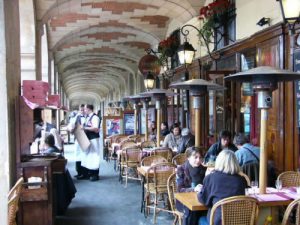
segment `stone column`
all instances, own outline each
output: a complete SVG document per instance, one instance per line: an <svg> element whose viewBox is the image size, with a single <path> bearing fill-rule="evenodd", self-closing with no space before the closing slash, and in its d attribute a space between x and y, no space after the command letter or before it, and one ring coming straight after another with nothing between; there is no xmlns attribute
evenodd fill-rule
<svg viewBox="0 0 300 225"><path fill-rule="evenodd" d="M16 166L15 162L16 152L16 145L18 138L15 134L15 102L16 98L20 93L20 46L19 23L19 0L0 0L0 88L1 92L0 99L0 105L2 106L1 115L2 121L0 124L0 141L1 145L0 152L1 156L0 161L1 168L0 173L1 193L0 194L0 217L2 221L7 221L7 194L10 188L15 181Z"/></svg>
<svg viewBox="0 0 300 225"><path fill-rule="evenodd" d="M42 26L41 27L39 22L37 22L36 25L36 52L35 50L36 56L35 55L36 65L36 80L42 80L42 56L41 58L42 52L42 44L41 39L43 31L43 27Z"/></svg>

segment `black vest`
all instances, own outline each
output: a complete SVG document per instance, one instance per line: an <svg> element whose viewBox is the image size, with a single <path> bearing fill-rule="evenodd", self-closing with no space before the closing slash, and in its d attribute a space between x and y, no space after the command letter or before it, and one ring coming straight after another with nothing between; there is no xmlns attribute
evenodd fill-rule
<svg viewBox="0 0 300 225"><path fill-rule="evenodd" d="M92 131L85 130L85 132L89 140L95 139L100 137L99 132L96 133ZM86 124L85 127L92 127L88 125L87 125L92 119L95 114L93 114L89 119Z"/></svg>

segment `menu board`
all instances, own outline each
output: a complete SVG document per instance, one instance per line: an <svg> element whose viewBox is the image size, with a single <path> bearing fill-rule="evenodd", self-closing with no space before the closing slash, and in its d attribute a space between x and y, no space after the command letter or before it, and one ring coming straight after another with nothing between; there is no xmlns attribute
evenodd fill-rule
<svg viewBox="0 0 300 225"><path fill-rule="evenodd" d="M300 80L296 80L298 81L295 81L295 90L296 102L297 118L297 126L300 127ZM300 51L295 51L294 54L294 71L300 73Z"/></svg>

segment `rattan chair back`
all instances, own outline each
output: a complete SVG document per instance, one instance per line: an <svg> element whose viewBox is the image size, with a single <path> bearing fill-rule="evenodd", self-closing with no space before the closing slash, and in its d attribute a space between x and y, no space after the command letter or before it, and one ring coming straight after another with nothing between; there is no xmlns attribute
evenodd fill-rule
<svg viewBox="0 0 300 225"><path fill-rule="evenodd" d="M175 193L177 192L176 177L176 172L172 174L171 174L168 179L167 183L168 193L169 200L170 202L171 210L174 211L176 210L175 205Z"/></svg>
<svg viewBox="0 0 300 225"><path fill-rule="evenodd" d="M250 179L247 175L248 174L246 174L242 172L241 172L238 174L244 177L246 181L248 186L250 187L251 184Z"/></svg>
<svg viewBox="0 0 300 225"><path fill-rule="evenodd" d="M283 217L282 224L283 225L290 225L288 224L300 225L300 198L299 198L290 203L286 209L286 210ZM290 223L289 220L292 214L295 219L295 221L294 223Z"/></svg>
<svg viewBox="0 0 300 225"><path fill-rule="evenodd" d="M116 137L114 142L111 143L120 143L124 141L128 140L128 136L123 135L119 135L121 136Z"/></svg>
<svg viewBox="0 0 300 225"><path fill-rule="evenodd" d="M153 154L155 155L159 155L167 159L168 162L171 162L172 161L173 153L171 149L170 148L166 148L163 147L159 148L154 149Z"/></svg>
<svg viewBox="0 0 300 225"><path fill-rule="evenodd" d="M175 172L176 167L174 164L170 163L166 162L168 163L162 163L156 164L151 166L148 170L149 171L153 172L153 174L152 174L148 172L146 177L146 181L147 181L151 180L151 184L153 184L153 189L148 186L147 189L157 194L162 193L166 193L167 191L167 183L169 176ZM149 182L146 183L149 185Z"/></svg>
<svg viewBox="0 0 300 225"><path fill-rule="evenodd" d="M172 163L176 165L177 166L183 165L185 162L187 158L185 153L181 153L176 155L172 158Z"/></svg>
<svg viewBox="0 0 300 225"><path fill-rule="evenodd" d="M221 208L221 211L222 225L255 225L257 220L258 214L258 200L252 197L246 196L233 196L235 197L231 197L223 199L214 204L212 208L210 218L210 223L208 224L214 224L214 220L215 214L218 208Z"/></svg>
<svg viewBox="0 0 300 225"><path fill-rule="evenodd" d="M136 167L140 166L142 157L142 152L140 148L136 147L133 148L131 147L125 149L125 163L127 167Z"/></svg>
<svg viewBox="0 0 300 225"><path fill-rule="evenodd" d="M168 162L165 158L159 155L153 155L146 157L143 159L142 160L141 165L144 166L150 166L155 164L164 163Z"/></svg>
<svg viewBox="0 0 300 225"><path fill-rule="evenodd" d="M22 184L23 186L24 180L22 176L21 179L20 177L14 186L13 186L8 195L8 225L16 225L16 216L18 209L19 201L22 189Z"/></svg>
<svg viewBox="0 0 300 225"><path fill-rule="evenodd" d="M126 150L124 149L129 148L136 147L136 143L132 141L128 140L126 140L120 143L120 149L122 150Z"/></svg>
<svg viewBox="0 0 300 225"><path fill-rule="evenodd" d="M180 225L182 224L183 212L178 211L176 208L175 194L177 191L176 176L176 172L172 174L171 174L167 182L168 196L170 204L170 207L173 214L175 218L174 219L173 225L177 224L178 223Z"/></svg>
<svg viewBox="0 0 300 225"><path fill-rule="evenodd" d="M282 181L282 187L291 187L300 186L300 176L299 172L293 171L287 171L280 174L279 175L277 179Z"/></svg>
<svg viewBox="0 0 300 225"><path fill-rule="evenodd" d="M142 149L145 148L154 148L155 146L155 142L153 141L145 141L141 143L141 147Z"/></svg>

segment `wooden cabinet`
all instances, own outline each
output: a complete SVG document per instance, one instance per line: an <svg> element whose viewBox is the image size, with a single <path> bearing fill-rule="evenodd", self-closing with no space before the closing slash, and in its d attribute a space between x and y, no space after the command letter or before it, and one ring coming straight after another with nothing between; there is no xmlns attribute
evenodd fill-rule
<svg viewBox="0 0 300 225"><path fill-rule="evenodd" d="M51 225L55 224L56 205L55 198L55 173L64 173L65 170L66 160L57 156L51 156L30 155L30 146L34 138L34 117L35 113L33 109L30 108L24 99L21 96L16 103L16 118L18 118L16 124L18 133L16 135L17 146L16 153L17 177L23 177L25 182L21 193L18 217L18 224L27 225ZM38 177L42 178L41 182L32 183L28 183L29 177Z"/></svg>

